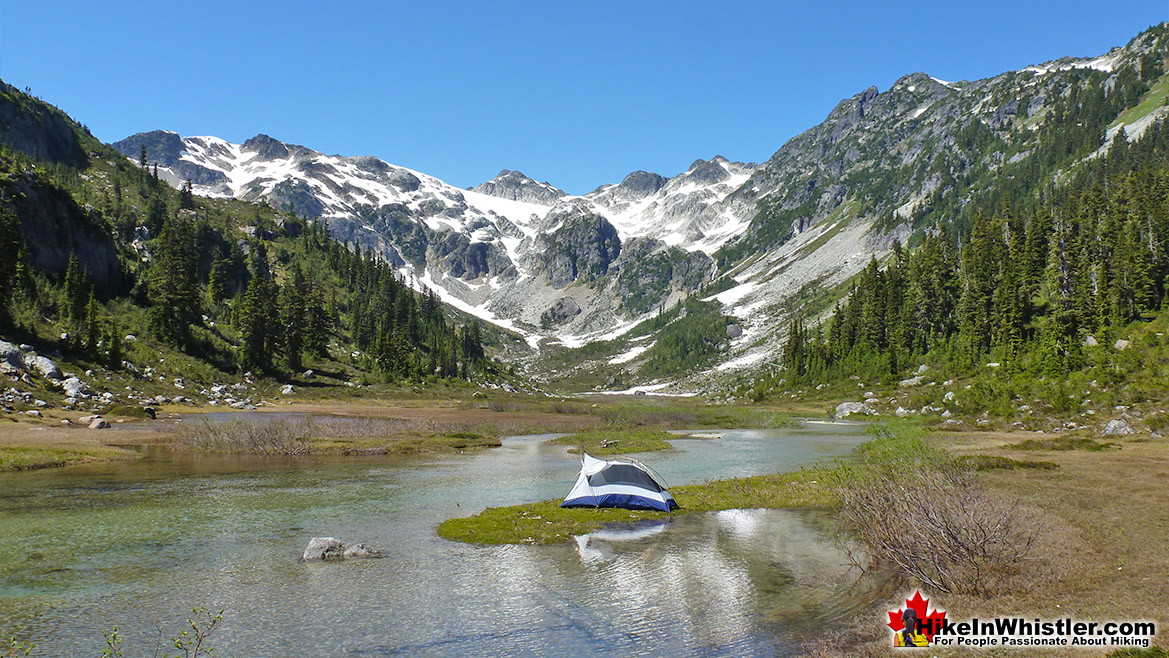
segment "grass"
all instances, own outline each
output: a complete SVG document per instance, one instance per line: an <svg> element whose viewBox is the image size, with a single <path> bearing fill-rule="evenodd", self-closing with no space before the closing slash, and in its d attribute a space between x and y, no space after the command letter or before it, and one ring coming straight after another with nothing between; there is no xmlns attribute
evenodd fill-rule
<svg viewBox="0 0 1169 658"><path fill-rule="evenodd" d="M1080 437L1067 436L1048 439L1027 439L1007 447L1015 450L1034 451L1038 450L1057 451L1079 450L1096 452L1120 448L1119 444L1110 442L1100 442L1088 437Z"/></svg>
<svg viewBox="0 0 1169 658"><path fill-rule="evenodd" d="M1125 111L1112 125L1130 124L1146 116L1155 109L1163 105L1169 93L1169 73L1163 75L1155 82L1137 105Z"/></svg>
<svg viewBox="0 0 1169 658"><path fill-rule="evenodd" d="M98 461L106 461L132 459L135 454L117 448L104 446L73 446L69 447L53 446L42 446L0 445L0 472L38 469Z"/></svg>
<svg viewBox="0 0 1169 658"><path fill-rule="evenodd" d="M185 428L178 436L178 446L194 452L273 455L334 455L421 454L462 451L501 445L499 427L396 418L373 418L330 416L314 416L298 420L249 420L218 423L195 423Z"/></svg>
<svg viewBox="0 0 1169 658"><path fill-rule="evenodd" d="M568 452L579 453L581 448L590 454L597 456L664 450L672 447L668 440L675 437L663 430L646 428L625 428L614 425L577 432L553 439L549 443L561 445L573 446Z"/></svg>
<svg viewBox="0 0 1169 658"><path fill-rule="evenodd" d="M573 536L598 530L612 522L660 518L664 514L656 512L586 508L560 509L558 499L507 507L489 508L474 516L450 519L439 525L437 534L448 539L472 543L495 544L523 543L544 544L565 541ZM731 509L812 507L827 508L838 504L836 496L826 482L835 477L847 477L854 472L851 462L838 462L834 464L813 466L793 472L725 479L671 488L671 493L680 507L676 514L698 513ZM917 452L926 452L919 428L907 423L897 423L870 431L874 438L862 445L857 454L866 462L883 462Z"/></svg>
<svg viewBox="0 0 1169 658"><path fill-rule="evenodd" d="M1047 461L1022 461L996 455L983 455L967 455L959 457L958 460L975 471L1007 470L1024 469L1051 470L1060 467L1055 462Z"/></svg>
<svg viewBox="0 0 1169 658"><path fill-rule="evenodd" d="M118 417L149 419L155 418L155 413L143 407L138 406L115 404L103 410L102 415Z"/></svg>

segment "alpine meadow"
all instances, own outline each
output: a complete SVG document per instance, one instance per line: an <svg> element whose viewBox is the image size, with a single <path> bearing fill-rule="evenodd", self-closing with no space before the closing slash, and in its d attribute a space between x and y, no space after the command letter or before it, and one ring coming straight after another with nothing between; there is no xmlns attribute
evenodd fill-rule
<svg viewBox="0 0 1169 658"><path fill-rule="evenodd" d="M767 35L734 13L676 29L742 34L736 48L704 49L663 68L669 30L615 46L645 9L602 5L613 31L569 7L505 8L476 26L420 6L402 6L395 39L362 42L368 26L303 7L257 22L254 6L221 21L249 29L342 35L346 48L283 55L262 48L274 35L205 31L200 16L170 50L154 19L113 7L91 27L75 15L60 24L102 69L70 95L28 76L66 63L21 46L44 22L44 8L7 6L0 100L0 631L2 656L296 655L895 656L924 645L937 657L1029 655L1155 658L1169 653L1169 176L1169 23L1155 24L1101 53L1045 52L1046 61L995 74L987 65L1062 41L1006 42L964 67L993 75L959 82L903 70L835 104L822 121L778 144L774 131L747 135L766 160L704 155L676 174L636 170L577 195L511 168L469 187L456 166L581 166L581 179L610 138L653 152L756 125L759 114L795 115L800 104L835 101L822 43L802 63L824 81L771 101L760 76L757 105L702 97L710 69L758 67L746 52L777 58L799 29L777 18L789 8L755 6L783 35ZM429 131L447 179L370 155L339 155L321 134L372 145ZM141 93L102 75L131 66L110 36L142 28L143 89L156 62L173 72L148 108L93 96ZM240 88L236 71L221 71L235 108L201 86L218 50L245 54L256 75ZM840 28L841 49L882 48L857 70L872 77L898 47L859 26L859 13ZM571 25L610 49L551 48L504 73L500 64ZM657 95L677 108L635 131L604 118L610 104L635 106ZM450 88L462 95L456 115L491 137L447 140ZM922 69L952 61L925 39L900 47ZM836 42L829 9L807 8L807 37ZM595 74L587 57L629 57L627 69ZM385 121L353 124L364 100L372 93ZM368 70L357 84L346 56L360 41ZM177 54L198 32L209 50L189 61ZM1004 28L978 19L954 44ZM363 6L372 23L390 21L385 7ZM879 26L892 31L904 15L891 7ZM497 111L518 114L524 130L501 124ZM696 9L658 7L680 20ZM298 83L281 89L294 59Z"/></svg>

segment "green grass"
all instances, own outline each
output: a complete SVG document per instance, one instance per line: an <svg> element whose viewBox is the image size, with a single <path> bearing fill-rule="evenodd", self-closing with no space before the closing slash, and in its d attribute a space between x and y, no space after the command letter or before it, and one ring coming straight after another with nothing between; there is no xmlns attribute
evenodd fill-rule
<svg viewBox="0 0 1169 658"><path fill-rule="evenodd" d="M970 455L957 458L960 462L976 471L1028 469L1043 470L1052 470L1058 468L1058 464L1048 461L1023 461L1001 456L981 455Z"/></svg>
<svg viewBox="0 0 1169 658"><path fill-rule="evenodd" d="M910 423L893 422L869 428L873 438L857 448L858 459L811 467L792 472L710 481L700 484L672 487L671 491L680 507L676 514L698 513L731 509L776 508L830 508L838 503L830 483L863 476L866 468L875 465L885 465L910 455L921 456L925 459L944 459L943 451L926 444L919 427ZM473 516L445 520L437 529L439 535L450 540L482 544L548 544L567 540L574 536L598 530L610 523L660 518L665 514L660 512L587 508L562 509L558 499L507 507L489 508Z"/></svg>
<svg viewBox="0 0 1169 658"><path fill-rule="evenodd" d="M1073 450L1096 451L1102 451L1120 448L1119 444L1110 442L1099 442L1091 438L1069 436L1050 439L1028 439L1018 443L1007 446L1015 450L1038 450L1061 451Z"/></svg>
<svg viewBox="0 0 1169 658"><path fill-rule="evenodd" d="M39 469L95 461L107 461L133 459L135 455L128 451L106 446L82 447L46 447L0 446L0 472Z"/></svg>
<svg viewBox="0 0 1169 658"><path fill-rule="evenodd" d="M1148 648L1128 648L1115 650L1107 654L1106 658L1169 658L1169 652L1159 646L1154 645Z"/></svg>
<svg viewBox="0 0 1169 658"><path fill-rule="evenodd" d="M1122 123L1128 125L1146 116L1160 106L1164 105L1166 99L1169 95L1169 73L1163 75L1155 82L1137 105L1125 111L1112 125L1113 127Z"/></svg>
<svg viewBox="0 0 1169 658"><path fill-rule="evenodd" d="M578 453L582 447L587 453L597 456L664 450L672 447L668 440L674 436L663 430L646 428L633 428L617 426L607 426L577 432L553 439L548 443L571 446L570 452Z"/></svg>
<svg viewBox="0 0 1169 658"><path fill-rule="evenodd" d="M155 414L140 406L114 404L103 410L104 415L120 417L150 419L155 418Z"/></svg>

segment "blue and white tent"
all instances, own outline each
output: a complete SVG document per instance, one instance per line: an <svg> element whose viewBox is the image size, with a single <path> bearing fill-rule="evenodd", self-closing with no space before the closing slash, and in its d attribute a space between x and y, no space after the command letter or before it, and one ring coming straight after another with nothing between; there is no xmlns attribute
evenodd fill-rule
<svg viewBox="0 0 1169 658"><path fill-rule="evenodd" d="M672 496L658 477L648 467L632 459L601 460L582 452L582 465L578 479L560 507L601 507L669 511L679 508Z"/></svg>

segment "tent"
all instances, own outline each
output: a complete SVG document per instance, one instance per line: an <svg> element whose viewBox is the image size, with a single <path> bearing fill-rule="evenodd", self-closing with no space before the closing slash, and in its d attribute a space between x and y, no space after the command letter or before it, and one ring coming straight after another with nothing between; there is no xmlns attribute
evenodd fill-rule
<svg viewBox="0 0 1169 658"><path fill-rule="evenodd" d="M660 479L648 467L632 459L601 460L582 452L580 473L574 485L560 507L600 507L670 511L679 507Z"/></svg>

